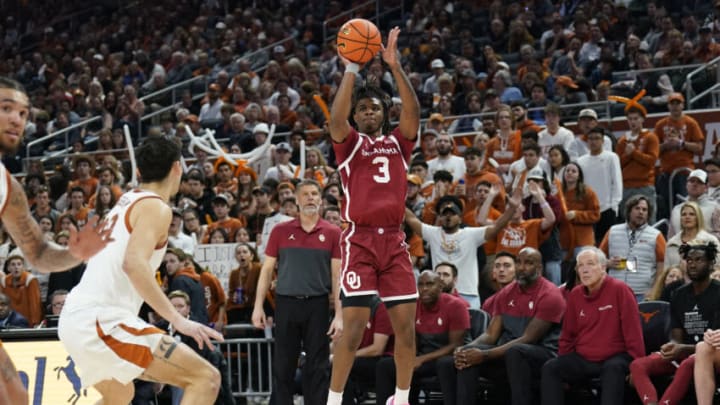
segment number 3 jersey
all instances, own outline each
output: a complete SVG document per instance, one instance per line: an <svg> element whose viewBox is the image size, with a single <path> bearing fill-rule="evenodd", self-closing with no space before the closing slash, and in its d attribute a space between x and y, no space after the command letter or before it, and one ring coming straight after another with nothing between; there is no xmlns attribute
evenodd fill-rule
<svg viewBox="0 0 720 405"><path fill-rule="evenodd" d="M352 129L343 143L333 143L345 197L342 208L343 219L360 226L389 227L399 227L404 218L407 187L407 163L416 142L404 138L397 127L388 135L382 135L375 138Z"/></svg>

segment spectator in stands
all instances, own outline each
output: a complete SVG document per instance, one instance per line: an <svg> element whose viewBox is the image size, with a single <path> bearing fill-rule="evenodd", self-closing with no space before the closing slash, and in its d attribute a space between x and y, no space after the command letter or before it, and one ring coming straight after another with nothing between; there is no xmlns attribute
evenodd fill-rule
<svg viewBox="0 0 720 405"><path fill-rule="evenodd" d="M716 158L712 158L704 161L703 164L706 172L708 176L707 185L707 194L710 198L712 200L720 204L720 161Z"/></svg>
<svg viewBox="0 0 720 405"><path fill-rule="evenodd" d="M229 216L230 210L230 199L225 193L215 194L212 200L212 205L216 220L208 225L206 235L202 242L203 243L209 243L214 231L218 229L221 229L225 231L226 236L235 234L239 228L246 226L245 217L235 218Z"/></svg>
<svg viewBox="0 0 720 405"><path fill-rule="evenodd" d="M271 199L272 191L266 186L261 186L253 189L252 193L256 206L255 212L247 217L247 226L250 236L250 241L256 241L257 234L261 234L265 219L274 215L275 211L270 203L271 203Z"/></svg>
<svg viewBox="0 0 720 405"><path fill-rule="evenodd" d="M667 73L650 71L651 72L642 72L636 75L635 81L630 83L632 92L636 95L640 90L645 89L647 93L641 100L641 102L649 112L660 112L664 110L668 102L668 96L674 92L671 81ZM649 55L646 53L640 53L636 56L637 66L638 70L645 70L654 68Z"/></svg>
<svg viewBox="0 0 720 405"><path fill-rule="evenodd" d="M577 257L577 272L582 285L576 286L569 294L559 342L558 357L550 360L543 366L541 384L542 404L564 404L564 383L574 383L597 377L601 379L601 400L605 403L623 403L626 379L629 363L634 359L644 356L645 350L640 322L639 311L631 290L623 283L607 276L606 270L607 260L603 252L593 247L582 250ZM608 308L600 312L598 308Z"/></svg>
<svg viewBox="0 0 720 405"><path fill-rule="evenodd" d="M49 216L54 224L56 223L61 213L52 207L49 195L49 191L47 187L43 186L37 190L35 197L35 203L33 207L31 212L34 218L39 221L41 217L45 216Z"/></svg>
<svg viewBox="0 0 720 405"><path fill-rule="evenodd" d="M82 226L88 221L89 209L84 202L85 200L84 191L81 187L77 186L69 190L69 205L64 214L70 214L74 219L78 226Z"/></svg>
<svg viewBox="0 0 720 405"><path fill-rule="evenodd" d="M199 322L204 324L208 324L208 313L205 304L205 298L203 286L200 283L200 276L196 273L194 267L186 265L186 260L188 256L181 250L176 248L169 248L165 255L163 263L165 268L167 280L167 291L181 290L191 297L191 312L195 315Z"/></svg>
<svg viewBox="0 0 720 405"><path fill-rule="evenodd" d="M68 186L68 191L75 187L80 187L82 190L85 198L84 202L87 203L91 195L93 195L96 191L99 181L94 175L95 169L95 162L93 158L87 155L76 155L73 160L73 174L75 178Z"/></svg>
<svg viewBox="0 0 720 405"><path fill-rule="evenodd" d="M441 262L436 264L434 268L434 272L439 276L443 284L442 291L444 293L450 294L456 297L461 298L458 292L456 287L458 274L458 270L456 266L452 263L448 262Z"/></svg>
<svg viewBox="0 0 720 405"><path fill-rule="evenodd" d="M201 223L199 214L197 210L192 208L186 208L182 210L183 220L183 232L188 235L190 235L193 239L197 241L201 241L204 237L208 226Z"/></svg>
<svg viewBox="0 0 720 405"><path fill-rule="evenodd" d="M97 190L95 197L95 207L88 212L88 218L91 218L96 215L100 216L102 219L110 211L117 201L110 187L106 185L100 185Z"/></svg>
<svg viewBox="0 0 720 405"><path fill-rule="evenodd" d="M574 104L587 103L588 99L585 94L581 91L578 85L572 77L565 75L561 75L556 78L554 85L554 94L553 101L559 105Z"/></svg>
<svg viewBox="0 0 720 405"><path fill-rule="evenodd" d="M432 193L426 202L424 209L423 207L422 222L429 224L436 224L437 216L437 204L441 198L447 195L453 195L451 194L453 183L453 177L447 170L438 170L433 177L433 182Z"/></svg>
<svg viewBox="0 0 720 405"><path fill-rule="evenodd" d="M470 326L469 314L463 301L443 292L443 283L438 275L430 270L425 270L420 275L418 282L419 297L417 304L415 330L417 338L417 347L416 366L413 372L413 383L410 390L410 403L417 403L419 391L417 381L423 377L438 375L444 357L450 359L454 350L462 344L464 335ZM392 358L383 358L378 362L376 370L377 374L376 394L378 403L384 404L393 391L393 386L395 379L395 366ZM455 387L442 386L443 394Z"/></svg>
<svg viewBox="0 0 720 405"><path fill-rule="evenodd" d="M423 156L423 160L428 161L432 159L437 157L438 153L437 148L437 140L439 133L437 130L427 127L431 124L430 118L427 122L426 127L421 136L421 147ZM436 119L432 122L438 122L438 116L442 117L441 114L436 113L431 115L431 119L434 118ZM440 119L441 127L443 119Z"/></svg>
<svg viewBox="0 0 720 405"><path fill-rule="evenodd" d="M560 109L557 104L551 103L544 108L544 112L546 128L538 132L538 144L541 148L541 156L547 158L550 147L554 145L562 145L566 151L570 151L575 138L572 132L566 128L560 125Z"/></svg>
<svg viewBox="0 0 720 405"><path fill-rule="evenodd" d="M542 276L542 257L539 251L532 248L523 248L519 254L516 267L516 280L495 295L495 303L492 307L490 325L486 331L472 342L456 351L454 355L454 361L441 360L438 373L442 384L451 388L444 392L446 404L469 404L476 402L477 390L475 382L480 375L509 382L513 404L537 404L538 381L543 363L555 357L561 322L565 309L565 302L559 290ZM522 323L513 323L520 318Z"/></svg>
<svg viewBox="0 0 720 405"><path fill-rule="evenodd" d="M523 101L513 101L511 104L511 108L514 115L515 121L515 128L520 131L521 134L529 130L532 130L536 132L540 132L541 128L532 120L528 118L526 109Z"/></svg>
<svg viewBox="0 0 720 405"><path fill-rule="evenodd" d="M543 191L537 182L531 182L528 186L528 190L534 202L539 204L542 210L543 218L525 220L523 214L527 208L522 205L515 211L507 225L499 230L496 237L497 247L497 251L506 251L515 255L524 247L532 247L539 250L541 244L549 237L550 231L556 221L555 215L551 206L547 202ZM520 187L515 190L520 196ZM491 197L493 192L491 188ZM483 215L482 211L479 215Z"/></svg>
<svg viewBox="0 0 720 405"><path fill-rule="evenodd" d="M235 249L235 258L238 263L238 267L230 272L228 284L227 316L229 324L242 323L250 322L260 270L260 260L256 251L249 243L238 243Z"/></svg>
<svg viewBox="0 0 720 405"><path fill-rule="evenodd" d="M410 174L418 176L423 182L420 188L420 195L428 201L432 196L434 189L434 180L427 180L428 165L425 161L421 159L419 160L415 159L410 162L410 166L409 171Z"/></svg>
<svg viewBox="0 0 720 405"><path fill-rule="evenodd" d="M208 232L208 238L207 243L212 244L223 244L230 243L230 236L224 228L218 228Z"/></svg>
<svg viewBox="0 0 720 405"><path fill-rule="evenodd" d="M14 310L10 298L6 295L0 292L0 329L24 328L28 328L29 324L26 318L21 314Z"/></svg>
<svg viewBox="0 0 720 405"><path fill-rule="evenodd" d="M706 63L718 56L720 56L720 44L713 41L713 28L712 24L707 24L699 28L699 38L694 52L697 59L702 63Z"/></svg>
<svg viewBox="0 0 720 405"><path fill-rule="evenodd" d="M587 73L591 71L593 66L595 66L600 59L601 47L604 43L603 33L596 20L590 20L590 33L589 37L582 45L579 51L578 60L580 68Z"/></svg>
<svg viewBox="0 0 720 405"><path fill-rule="evenodd" d="M452 153L455 146L454 138L444 131L439 134L436 144L437 146L438 156L428 161L428 179L433 177L438 170L445 170L452 174L453 179L459 179L465 177L465 164L463 158L456 156Z"/></svg>
<svg viewBox="0 0 720 405"><path fill-rule="evenodd" d="M493 224L486 227L469 227L461 228L462 220L462 201L455 196L450 195L440 198L436 206L436 210L441 226L429 225L421 222L406 208L405 220L412 231L421 237L427 242L434 265L443 262L455 262L459 270L457 287L461 298L468 302L471 308L480 309L480 300L478 290L479 279L478 275L480 267L478 264L477 249L484 244L486 240L495 239L496 235L508 222L510 218L515 212L519 203L519 194L510 200L508 210ZM493 200L489 200L484 203L490 205Z"/></svg>
<svg viewBox="0 0 720 405"><path fill-rule="evenodd" d="M599 247L609 258L608 263L608 274L612 277L625 282L633 291L638 301L643 301L645 294L650 292L656 274L662 271L665 254L666 241L661 232L648 224L648 218L652 216L653 205L645 195L635 195L628 199L625 205L625 223L612 226L604 237Z"/></svg>
<svg viewBox="0 0 720 405"><path fill-rule="evenodd" d="M425 198L421 195L420 190L423 184L423 180L418 176L414 174L408 174L407 178L408 182L408 188L406 200L406 207L411 210L413 214L417 217L421 217L422 213L425 203Z"/></svg>
<svg viewBox="0 0 720 405"><path fill-rule="evenodd" d="M442 59L434 59L431 63L431 67L432 75L427 78L424 83L423 87L422 92L428 94L432 94L439 93L439 89L437 81L440 76L444 73L445 65Z"/></svg>
<svg viewBox="0 0 720 405"><path fill-rule="evenodd" d="M178 209L173 209L173 214L168 233L168 241L173 247L181 249L187 254L192 254L194 253L197 242L194 238L183 232L183 213Z"/></svg>
<svg viewBox="0 0 720 405"><path fill-rule="evenodd" d="M695 169L694 157L702 152L704 144L704 135L697 121L690 116L683 113L684 101L683 95L679 93L672 93L668 98L668 104L669 116L662 118L656 123L654 132L660 143L659 149L660 173L657 178L656 185L660 197L658 201L663 201L662 210L658 213L660 218L668 218L670 206L674 206L680 201L676 198L677 194L684 196L688 194L685 186L688 175L684 172L675 173L672 186L673 196L669 195L670 177L676 169L684 167L691 169Z"/></svg>
<svg viewBox="0 0 720 405"><path fill-rule="evenodd" d="M577 122L578 123L575 135L575 139L568 152L572 159L577 159L580 157L589 153L587 138L590 131L598 126L598 118L597 113L592 109L587 108L580 111L578 115ZM603 138L602 149L613 153L612 143L611 139L603 132Z"/></svg>
<svg viewBox="0 0 720 405"><path fill-rule="evenodd" d="M504 104L509 104L515 101L522 101L523 97L522 93L519 88L513 86L512 78L508 70L502 69L495 73L492 83L492 87L499 96L500 102Z"/></svg>
<svg viewBox="0 0 720 405"><path fill-rule="evenodd" d="M481 94L477 91L473 90L463 94L464 98L462 104L465 110L462 114L470 114L467 116L461 117L453 122L448 128L448 132L453 133L463 133L474 132L482 126L479 115L482 111L482 99Z"/></svg>
<svg viewBox="0 0 720 405"><path fill-rule="evenodd" d="M509 106L504 105L496 111L495 118L498 130L497 136L493 137L487 145L488 166L485 168L495 167L497 174L507 182L506 176L509 176L509 168L511 163L519 159L521 155L520 132L515 129L515 121L513 113ZM497 165L496 167L492 162L493 160Z"/></svg>
<svg viewBox="0 0 720 405"><path fill-rule="evenodd" d="M188 194L181 197L177 205L183 209L192 208L198 211L199 216L198 217L201 224L206 224L208 217L212 218L211 215L214 215L212 208L212 200L213 196L211 191L206 189L205 184L205 178L201 171L195 170L190 170L187 175Z"/></svg>
<svg viewBox="0 0 720 405"><path fill-rule="evenodd" d="M275 165L267 169L264 179L272 178L279 181L283 181L295 177L296 166L289 161L292 153L292 147L286 142L281 142L276 146L275 153Z"/></svg>
<svg viewBox="0 0 720 405"><path fill-rule="evenodd" d="M466 224L474 226L477 212L482 203L479 200L476 187L479 183L484 182L502 187L504 182L494 173L483 169L484 165L484 153L473 147L468 147L463 154L466 168L465 176L459 179L457 184L454 189L454 194L463 200L464 205L463 214L463 220ZM504 204L505 194L503 190L496 200L493 201L493 207L500 209L504 209Z"/></svg>
<svg viewBox="0 0 720 405"><path fill-rule="evenodd" d="M59 316L64 306L66 298L70 291L63 289L58 289L50 293L48 300L49 313L52 315Z"/></svg>
<svg viewBox="0 0 720 405"><path fill-rule="evenodd" d="M654 203L656 199L654 170L659 154L658 138L653 132L643 129L643 123L646 117L646 111L640 107L631 107L625 109L630 131L621 136L616 147L616 152L619 157L622 169L623 187L623 199L619 206L625 206L625 202L631 197L637 195L645 195L649 201ZM653 212L648 219L651 223L655 223L655 217Z"/></svg>
<svg viewBox="0 0 720 405"><path fill-rule="evenodd" d="M567 210L565 217L566 221L560 224L560 243L563 249L571 258L575 258L582 248L596 245L593 226L601 218L599 201L595 191L585 183L583 171L579 164L575 162L570 162L565 167L562 184L562 190Z"/></svg>
<svg viewBox="0 0 720 405"><path fill-rule="evenodd" d="M717 223L720 218L720 206L707 195L707 188L708 176L706 172L700 169L696 169L690 172L686 185L687 193L687 201L697 203L703 213L704 220L704 226L707 231L717 237L720 236L720 224ZM681 211L682 203L673 207L670 217L670 225L667 236L671 237L681 230Z"/></svg>
<svg viewBox="0 0 720 405"><path fill-rule="evenodd" d="M646 357L635 359L630 366L632 382L644 403L680 403L685 396L692 380L695 357L691 356L695 351L695 344L701 340L705 331L718 329L717 315L720 310L714 298L720 290L720 283L711 279L710 274L717 255L717 245L712 242L692 242L681 246L680 251L687 264L687 270L691 283L677 289L671 297L671 340L662 346L659 352L653 353ZM657 392L650 378L655 376L673 374L674 377L659 402Z"/></svg>
<svg viewBox="0 0 720 405"><path fill-rule="evenodd" d="M595 126L587 135L590 153L579 158L578 163L584 174L586 182L596 193L599 198L600 210L600 219L595 225L595 232L596 245L601 241L607 231L615 223L623 193L622 173L618 156L612 152L603 150L604 130Z"/></svg>
<svg viewBox="0 0 720 405"><path fill-rule="evenodd" d="M40 289L38 279L25 269L25 260L22 256L15 254L8 257L5 263L5 267L7 275L1 279L2 283L2 288L0 292L4 293L10 299L11 307L25 317L31 328L40 323L43 317L43 311L41 305Z"/></svg>
<svg viewBox="0 0 720 405"><path fill-rule="evenodd" d="M705 230L704 217L701 209L695 202L684 202L681 208L681 223L680 221L681 230L669 239L666 246L664 266L666 269L672 267L681 265L681 257L679 251L681 245L694 241L711 242L720 247L720 243L716 237Z"/></svg>

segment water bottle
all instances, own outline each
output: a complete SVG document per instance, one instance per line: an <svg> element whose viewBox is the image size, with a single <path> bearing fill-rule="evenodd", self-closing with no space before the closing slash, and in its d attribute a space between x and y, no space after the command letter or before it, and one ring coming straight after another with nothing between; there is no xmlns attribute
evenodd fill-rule
<svg viewBox="0 0 720 405"><path fill-rule="evenodd" d="M235 303L238 304L243 304L244 302L244 289L241 287L239 287L235 289Z"/></svg>

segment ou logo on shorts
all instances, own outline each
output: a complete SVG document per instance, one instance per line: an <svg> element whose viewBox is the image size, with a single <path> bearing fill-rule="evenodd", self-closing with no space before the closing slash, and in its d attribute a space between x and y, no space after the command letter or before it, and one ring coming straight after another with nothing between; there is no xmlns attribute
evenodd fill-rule
<svg viewBox="0 0 720 405"><path fill-rule="evenodd" d="M346 273L346 282L349 287L353 289L359 289L361 285L361 281L356 272L352 271L350 271Z"/></svg>

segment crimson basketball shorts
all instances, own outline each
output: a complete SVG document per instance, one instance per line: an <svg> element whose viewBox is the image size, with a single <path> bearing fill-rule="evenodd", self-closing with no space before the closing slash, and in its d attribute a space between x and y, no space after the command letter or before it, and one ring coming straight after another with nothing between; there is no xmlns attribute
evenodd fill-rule
<svg viewBox="0 0 720 405"><path fill-rule="evenodd" d="M342 264L341 285L343 294L347 297L357 297L377 294L384 301L392 301L414 299L418 296L417 289L407 245L405 241L405 233L398 228L367 227L350 224L348 228L342 232L341 243Z"/></svg>

